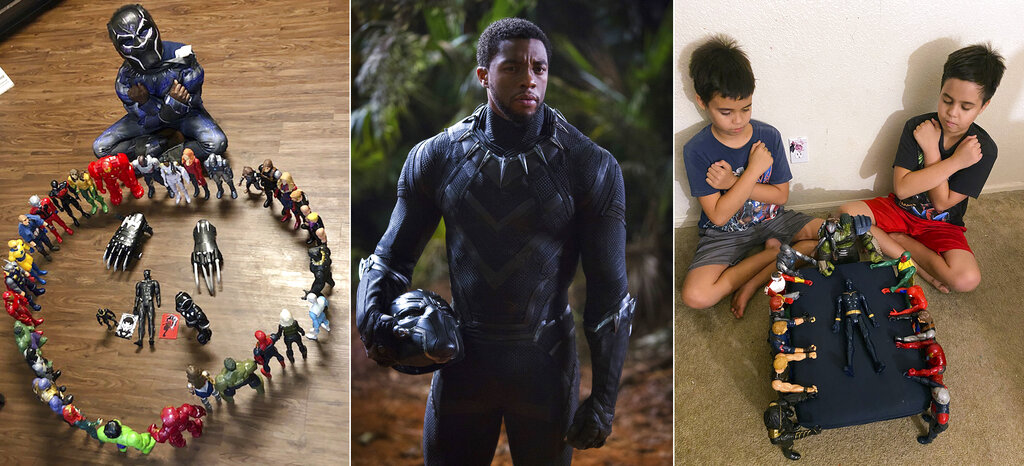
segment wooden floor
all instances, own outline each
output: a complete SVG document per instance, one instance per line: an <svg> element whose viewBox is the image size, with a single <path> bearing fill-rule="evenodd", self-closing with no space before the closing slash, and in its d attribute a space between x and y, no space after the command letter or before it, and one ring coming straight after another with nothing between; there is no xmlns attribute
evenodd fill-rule
<svg viewBox="0 0 1024 466"><path fill-rule="evenodd" d="M294 233L255 197L194 202L191 206L176 206L158 189L155 199L128 200L109 214L84 221L50 263L38 259L49 271L46 295L39 298L47 343L43 352L64 373L60 380L75 397L75 404L87 418L119 419L139 432L158 420L163 406L199 402L187 392L184 365L193 363L217 373L225 357L251 358L255 330L275 331L280 309L289 308L306 329L311 325L300 295L311 283L302 232ZM236 174L269 158L291 175L326 221L338 286L330 297L334 333L309 346L309 359L282 370L276 363L264 397L247 388L238 392L233 408L215 404L201 439L190 439L183 450L159 444L145 460L165 463L346 464L349 456L348 236L348 3L344 0L235 0L228 2L152 1L148 6L165 40L191 44L206 73L202 100L229 137L228 154ZM124 2L66 0L45 13L0 44L0 64L16 85L0 97L0 222L8 240L16 237L16 217L28 210L27 197L48 192L50 179L64 179L71 168L83 169L92 160L91 141L125 112L112 90L119 62L104 27L112 12ZM0 413L0 460L5 464L53 464L110 463L142 458L136 449L121 455L113 445L101 445L76 428L70 427L33 396L31 373L8 336L0 345L0 390L8 399ZM157 340L155 347L138 350L132 343L109 335L93 318L98 306L129 313L136 283L148 267L163 290L163 305L156 314L174 313L173 294L186 289L210 317L214 337L206 347L196 344L193 331L182 326L177 340ZM114 215L143 211L156 232L143 246L143 259L129 272L105 271L99 257L120 221ZM208 218L219 230L218 242L225 258L223 282L215 297L196 291L191 274L192 227L199 218Z"/></svg>

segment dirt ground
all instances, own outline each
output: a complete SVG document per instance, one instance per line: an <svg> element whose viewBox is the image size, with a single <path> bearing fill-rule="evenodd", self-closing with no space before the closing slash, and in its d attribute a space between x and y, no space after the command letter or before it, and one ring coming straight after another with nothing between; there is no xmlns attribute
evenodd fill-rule
<svg viewBox="0 0 1024 466"><path fill-rule="evenodd" d="M672 464L672 370L671 333L667 331L644 336L634 335L624 368L612 434L603 448L574 452L573 463L579 465L603 465L620 464L651 465ZM352 335L352 465L371 464L415 465L423 463L421 445L424 409L430 384L430 375L409 376L390 369L380 367L364 356L363 347L354 329ZM502 433L493 463L497 465L511 465L506 437ZM581 356L583 397L589 392L590 368L587 356Z"/></svg>

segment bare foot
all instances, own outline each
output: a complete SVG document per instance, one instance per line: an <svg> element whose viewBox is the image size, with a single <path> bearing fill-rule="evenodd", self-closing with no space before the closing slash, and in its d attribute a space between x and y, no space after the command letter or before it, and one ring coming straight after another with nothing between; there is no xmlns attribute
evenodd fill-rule
<svg viewBox="0 0 1024 466"><path fill-rule="evenodd" d="M752 280L746 283L734 292L731 302L731 311L737 319L742 318L744 314L747 304L759 288L760 284Z"/></svg>
<svg viewBox="0 0 1024 466"><path fill-rule="evenodd" d="M921 268L917 268L915 275L918 278L922 279L927 282L936 289L942 293L946 294L950 293L950 289L944 284L930 275Z"/></svg>

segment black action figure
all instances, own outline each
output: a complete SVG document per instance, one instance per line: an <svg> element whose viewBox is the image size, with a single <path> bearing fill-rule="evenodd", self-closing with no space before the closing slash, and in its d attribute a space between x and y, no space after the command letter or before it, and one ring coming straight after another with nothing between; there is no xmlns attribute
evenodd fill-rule
<svg viewBox="0 0 1024 466"><path fill-rule="evenodd" d="M387 366L396 364L387 351L394 340L394 320L388 313L390 303L408 287L413 268L440 219L444 218L454 310L460 319L465 347L465 359L435 371L425 414L423 447L425 464L489 464L504 422L513 462L517 464L569 464L573 448L601 447L610 433L621 372L627 349L635 301L627 294L623 179L616 159L569 124L559 112L543 104L547 80L549 42L543 32L529 21L512 18L492 23L479 38L477 77L487 92L488 104L453 126L412 148L398 181L398 199L388 228L371 257L363 262L357 296L357 325L369 357ZM592 395L578 407L579 368L567 291L581 259L588 286L583 323L593 362Z"/></svg>
<svg viewBox="0 0 1024 466"><path fill-rule="evenodd" d="M853 362L854 346L854 327L859 328L867 351L874 364L875 372L880 374L885 368L885 364L878 359L874 345L870 338L870 330L864 317L870 320L875 327L879 327L878 323L870 312L866 300L862 294L855 289L851 280L845 279L845 292L837 297L835 319L832 329L832 333L838 333L841 320L845 317L845 335L847 343L847 364L844 368L844 372L850 376L854 376Z"/></svg>
<svg viewBox="0 0 1024 466"><path fill-rule="evenodd" d="M815 394L803 393L792 393L779 396L777 400L770 403L764 414L764 422L772 444L779 445L784 455L791 460L799 460L801 456L798 452L793 451L793 444L796 440L821 433L821 428L817 426L810 429L802 429L796 421L796 414L793 406L799 402L815 396Z"/></svg>
<svg viewBox="0 0 1024 466"><path fill-rule="evenodd" d="M204 311L196 304L188 293L181 291L175 297L175 304L176 310L184 319L187 327L194 328L197 332L197 341L201 344L205 344L209 342L213 332L210 328L210 323Z"/></svg>
<svg viewBox="0 0 1024 466"><path fill-rule="evenodd" d="M118 320L116 316L110 309L104 308L98 308L96 314L96 319L99 325L106 325L108 331L111 331L115 330L118 324Z"/></svg>
<svg viewBox="0 0 1024 466"><path fill-rule="evenodd" d="M78 209L82 218L90 218L92 215L84 211L76 198L80 195L70 187L67 181L59 182L55 180L51 180L51 189L49 196L54 205L59 206L59 209L67 214L72 219L75 226L80 226L79 220L73 215L72 206Z"/></svg>
<svg viewBox="0 0 1024 466"><path fill-rule="evenodd" d="M159 283L155 280L151 279L151 271L147 269L143 271L144 279L136 283L136 299L133 312L139 319L138 326L139 330L138 339L135 344L140 347L148 326L149 335L149 344L153 346L155 334L155 314L154 301L156 307L160 307L161 303Z"/></svg>
<svg viewBox="0 0 1024 466"><path fill-rule="evenodd" d="M323 289L327 283L333 288L336 282L333 279L331 267L332 263L331 258L331 252L325 243L308 249L308 253L310 260L309 270L314 274L314 281L309 291L304 291L303 299L309 293L313 293L319 296L323 296Z"/></svg>

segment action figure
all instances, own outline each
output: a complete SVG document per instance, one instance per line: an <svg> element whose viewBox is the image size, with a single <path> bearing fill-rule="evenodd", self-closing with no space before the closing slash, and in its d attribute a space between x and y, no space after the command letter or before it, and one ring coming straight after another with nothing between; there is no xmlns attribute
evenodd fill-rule
<svg viewBox="0 0 1024 466"><path fill-rule="evenodd" d="M55 382L61 375L61 369L54 370L52 361L43 357L41 349L37 349L30 346L23 351L24 358L27 364L38 378L44 378ZM64 387L59 387L60 391L64 391Z"/></svg>
<svg viewBox="0 0 1024 466"><path fill-rule="evenodd" d="M317 212L311 212L305 216L305 219L299 227L308 231L308 237L306 241L307 245L319 246L327 243L327 239L324 227L323 219L319 215Z"/></svg>
<svg viewBox="0 0 1024 466"><path fill-rule="evenodd" d="M308 249L308 255L310 259L310 263L309 270L314 274L314 280L309 291L304 293L313 293L322 296L325 284L329 284L333 289L335 282L333 279L331 267L332 263L331 256L331 250L324 244L319 246L313 247Z"/></svg>
<svg viewBox="0 0 1024 466"><path fill-rule="evenodd" d="M94 421L87 421L78 408L72 404L68 404L63 407L62 412L63 419L70 425L77 427L85 432L94 439L99 440L98 436L97 429L100 424L100 420Z"/></svg>
<svg viewBox="0 0 1024 466"><path fill-rule="evenodd" d="M797 353L813 352L816 351L816 345L811 345L807 348L793 347L790 343L790 338L789 329L807 322L814 322L816 318L804 316L789 320L785 319L777 319L772 322L771 328L768 340L773 352L790 354Z"/></svg>
<svg viewBox="0 0 1024 466"><path fill-rule="evenodd" d="M914 380L931 388L932 402L930 405L930 412L926 412L922 413L923 420L929 425L929 429L926 434L917 437L917 441L922 444L929 444L941 433L945 431L948 427L950 395L947 387L930 379L915 377Z"/></svg>
<svg viewBox="0 0 1024 466"><path fill-rule="evenodd" d="M204 345L209 342L212 336L212 332L208 318L201 308L195 304L192 298L188 293L181 291L175 297L175 304L176 310L184 319L187 327L194 328L197 332L197 341Z"/></svg>
<svg viewBox="0 0 1024 466"><path fill-rule="evenodd" d="M133 169L137 175L141 175L147 185L148 189L147 198L153 198L155 191L154 182L166 187L160 171L160 163L157 158L147 153L140 153L132 163ZM171 196L171 190L167 186L168 195Z"/></svg>
<svg viewBox="0 0 1024 466"><path fill-rule="evenodd" d="M19 235L25 243L29 245L30 251L38 250L47 260L52 260L46 249L47 246L54 251L59 251L60 246L52 244L47 235L47 224L37 215L27 214L29 215L19 215L18 220L19 221L18 230Z"/></svg>
<svg viewBox="0 0 1024 466"><path fill-rule="evenodd" d="M210 178L216 183L218 190L216 194L216 199L221 199L223 194L223 187L222 183L226 183L230 191L231 199L237 199L237 192L233 180L233 173L228 160L220 154L214 154L210 155L202 164Z"/></svg>
<svg viewBox="0 0 1024 466"><path fill-rule="evenodd" d="M41 277L49 272L39 268L34 264L34 260L28 250L28 247L22 239L8 241L9 251L8 260L16 264L33 278L41 285L45 285L47 282Z"/></svg>
<svg viewBox="0 0 1024 466"><path fill-rule="evenodd" d="M164 159L161 164L160 169L160 173L165 185L169 191L169 195L175 199L176 206L180 202L183 197L189 205L191 201L191 199L184 181L189 179L189 175L185 168L180 165L176 160L168 159Z"/></svg>
<svg viewBox="0 0 1024 466"><path fill-rule="evenodd" d="M181 433L186 430L191 433L192 438L198 438L202 435L203 423L200 418L208 414L203 407L189 404L183 404L177 408L170 406L164 407L161 412L162 426L158 429L155 423L149 426L148 431L157 443L170 443L173 447L181 448L186 446L186 442Z"/></svg>
<svg viewBox="0 0 1024 466"><path fill-rule="evenodd" d="M33 392L37 395L38 399L49 406L52 411L61 416L64 406L73 402L73 395L65 395L66 387L57 387L51 379L38 377L33 380Z"/></svg>
<svg viewBox="0 0 1024 466"><path fill-rule="evenodd" d="M914 286L914 276L916 272L916 267L914 263L911 259L911 253L905 250L898 259L894 259L882 262L875 263L870 265L871 269L882 267L896 266L896 271L897 285L888 288L889 292L896 292L901 288ZM923 298L923 293L920 294Z"/></svg>
<svg viewBox="0 0 1024 466"><path fill-rule="evenodd" d="M80 226L80 222L73 214L71 207L75 207L83 218L90 218L92 215L84 211L78 201L79 194L70 187L67 181L59 182L56 180L51 180L51 189L49 197L58 208L69 216L72 220L75 227Z"/></svg>
<svg viewBox="0 0 1024 466"><path fill-rule="evenodd" d="M143 338L147 330L147 324L150 336L149 343L152 346L154 342L155 332L155 313L154 302L157 308L161 306L161 297L159 283L155 280L151 279L151 271L147 268L143 273L144 279L136 283L136 298L133 313L139 320L139 331L138 340L134 343L141 348Z"/></svg>
<svg viewBox="0 0 1024 466"><path fill-rule="evenodd" d="M280 315L279 326L274 338L275 341L282 336L286 346L286 354L290 362L294 364L294 355L292 345L297 344L303 359L307 359L307 349L302 341L302 337L305 333L304 329L294 319L287 309L282 309Z"/></svg>
<svg viewBox="0 0 1024 466"><path fill-rule="evenodd" d="M852 216L843 212L838 220L830 213L819 229L818 235L820 239L816 247L819 271L826 277L831 276L836 264L857 262L859 258L859 253L856 242L857 238L861 238L862 243L872 262L879 262L884 259L879 251L877 242L870 233L871 221L870 217L864 215Z"/></svg>
<svg viewBox="0 0 1024 466"><path fill-rule="evenodd" d="M799 271L796 269L795 265L798 260L802 260L811 265L817 266L818 261L807 256L794 249L786 243L780 246L780 251L777 256L776 267L781 273L790 275L794 277L803 278Z"/></svg>
<svg viewBox="0 0 1024 466"><path fill-rule="evenodd" d="M38 326L42 324L44 320L43 318L34 318L31 313L28 306L29 302L27 298L11 291L4 291L2 295L6 312L16 320L26 325L34 326Z"/></svg>
<svg viewBox="0 0 1024 466"><path fill-rule="evenodd" d="M818 392L816 385L807 386L791 383L789 381L788 365L790 361L800 361L810 357L816 360L816 352L810 352L806 353L795 353L791 354L779 353L774 356L773 361L773 371L771 375L771 387L780 394L787 393L803 393L814 394Z"/></svg>
<svg viewBox="0 0 1024 466"><path fill-rule="evenodd" d="M263 190L267 197L263 207L268 208L271 206L277 189L278 180L281 176L281 171L275 168L271 159L265 159L263 163L258 166L256 173L260 182L260 186ZM248 185L246 189L248 190Z"/></svg>
<svg viewBox="0 0 1024 466"><path fill-rule="evenodd" d="M580 449L602 447L611 431L622 368L627 350L635 302L628 294L625 264L625 195L621 170L614 157L573 127L559 112L544 104L549 49L545 34L528 20L509 18L494 22L479 37L477 78L487 93L487 104L411 150L398 181L398 198L387 230L363 267L356 299L356 323L369 358L391 364L384 349L394 345L394 320L387 312L394 299L408 288L414 266L442 218L447 231L446 244L454 312L463 325L467 351L463 360L435 372L424 421L423 451L425 464L465 464L490 462L503 422L518 464L557 464L570 462L573 447ZM590 397L578 405L578 361L575 350L575 324L568 309L567 291L581 261L588 286L582 326L591 350L593 381ZM479 387L515 386L497 393ZM516 422L541 415L547 422ZM466 443L466 431L483 440ZM499 72L499 65L514 68L516 73ZM528 71L545 70L537 78Z"/></svg>
<svg viewBox="0 0 1024 466"><path fill-rule="evenodd" d="M223 257L216 243L217 230L207 219L200 219L193 230L194 246L191 258L196 286L199 288L199 272L201 268L208 291L212 296L216 291L213 283L214 269L216 270L216 279L219 284L221 280L221 265L223 261Z"/></svg>
<svg viewBox="0 0 1024 466"><path fill-rule="evenodd" d="M260 371L269 381L272 377L269 365L271 358L276 358L283 369L285 367L284 358L276 348L275 345L281 334L273 334L268 337L262 330L257 330L254 334L257 341L256 345L253 350L254 361L261 366Z"/></svg>
<svg viewBox="0 0 1024 466"><path fill-rule="evenodd" d="M36 311L40 310L41 306L35 302L34 297L44 294L46 290L44 288L36 286L35 279L19 267L15 262L4 260L3 272L6 290L22 296L27 299L31 308Z"/></svg>
<svg viewBox="0 0 1024 466"><path fill-rule="evenodd" d="M911 368L904 375L926 385L923 379L928 379L938 384L944 384L943 380L943 376L946 366L944 351L941 346L935 340L923 340L925 341L903 342L896 342L897 348L908 349L924 349L924 355L925 361L928 366L928 369L917 369Z"/></svg>
<svg viewBox="0 0 1024 466"><path fill-rule="evenodd" d="M120 452L126 452L128 447L132 447L137 449L142 453L148 455L157 442L155 440L150 433L139 433L124 425L119 420L115 419L105 424L104 428L97 432L99 441L106 443L114 443ZM102 423L102 418L98 423Z"/></svg>
<svg viewBox="0 0 1024 466"><path fill-rule="evenodd" d="M250 195L254 194L250 191L251 186L256 185L258 189L262 189L262 182L258 179L256 171L252 167L244 166L237 186L241 187L243 182L245 182L245 188L246 194ZM262 194L258 192L256 194Z"/></svg>
<svg viewBox="0 0 1024 466"><path fill-rule="evenodd" d="M49 340L44 336L42 330L36 330L34 326L27 325L20 321L16 321L13 330L16 344L20 352L24 353L29 348L34 349L38 355L43 345Z"/></svg>
<svg viewBox="0 0 1024 466"><path fill-rule="evenodd" d="M895 290L888 288L884 288L880 291L884 294L895 293L902 293L906 295L907 304L911 307L899 311L892 309L889 314L890 317L899 316L916 313L926 310L928 305L928 301L925 297L923 290L920 286L916 286L896 288Z"/></svg>
<svg viewBox="0 0 1024 466"><path fill-rule="evenodd" d="M903 315L895 317L890 317L890 319L913 319L912 327L914 332L912 335L901 337L895 337L895 342L902 342L906 343L930 340L934 340L936 333L933 319L928 311L922 311L914 315Z"/></svg>
<svg viewBox="0 0 1024 466"><path fill-rule="evenodd" d="M200 371L194 366L190 364L186 369L186 373L188 382L187 386L190 392L199 398L207 411L212 411L212 406L209 401L209 397L213 396L219 401L221 397L214 387L214 380L206 370Z"/></svg>
<svg viewBox="0 0 1024 466"><path fill-rule="evenodd" d="M794 441L813 435L817 435L822 431L818 425L810 429L801 428L796 419L795 404L813 396L813 394L802 394L782 395L775 401L771 402L764 413L764 423L772 444L779 445L784 455L791 460L799 460L802 455L792 450Z"/></svg>
<svg viewBox="0 0 1024 466"><path fill-rule="evenodd" d="M307 293L306 300L309 306L309 315L312 321L311 332L304 335L311 340L317 340L321 327L330 333L330 323L326 315L326 311L328 307L328 302L326 298L313 293Z"/></svg>
<svg viewBox="0 0 1024 466"><path fill-rule="evenodd" d="M790 293L785 293L786 289L786 281L796 283L805 284L809 286L813 286L813 281L788 275L781 272L777 271L772 273L770 282L765 286L764 293L770 297L780 296L794 300L798 299L800 295L799 291L795 291Z"/></svg>
<svg viewBox="0 0 1024 466"><path fill-rule="evenodd" d="M90 204L92 208L90 213L95 214L101 207L104 214L108 213L108 207L106 202L97 190L95 183L92 180L88 173L80 172L76 169L70 169L68 179L69 186L73 189L86 201Z"/></svg>
<svg viewBox="0 0 1024 466"><path fill-rule="evenodd" d="M110 38L119 55L124 59L115 81L115 92L128 113L102 133L94 142L93 149L96 156L120 152L128 152L136 136L156 133L167 128L179 131L189 140L185 143L201 160L214 153L223 154L227 147L227 140L222 130L203 107L201 95L204 73L189 45L162 41L157 26L148 12L139 4L121 6L112 16L107 26Z"/></svg>
<svg viewBox="0 0 1024 466"><path fill-rule="evenodd" d="M104 308L98 308L96 314L96 318L97 322L101 325L106 325L108 331L112 331L116 328L118 320L116 316L110 309Z"/></svg>
<svg viewBox="0 0 1024 466"><path fill-rule="evenodd" d="M281 216L282 214L281 222L285 222L291 218L293 206L291 195L297 188L289 172L282 172L281 176L278 180L277 191L276 190L277 197L282 206Z"/></svg>
<svg viewBox="0 0 1024 466"><path fill-rule="evenodd" d="M135 176L133 167L128 160L127 155L122 153L102 157L88 165L88 173L96 184L98 192L104 194L109 190L111 204L115 206L120 205L123 199L119 181L130 190L133 197L137 199L141 198L145 192L143 187L138 182Z"/></svg>
<svg viewBox="0 0 1024 466"><path fill-rule="evenodd" d="M304 193L301 189L295 189L290 194L291 206L292 214L294 215L295 221L293 228L295 230L299 229L303 219L309 212L310 214L309 202Z"/></svg>
<svg viewBox="0 0 1024 466"><path fill-rule="evenodd" d="M773 320L778 319L785 319L786 309L785 305L794 303L794 298L787 298L780 295L777 295L769 297L769 302L770 316Z"/></svg>
<svg viewBox="0 0 1024 466"><path fill-rule="evenodd" d="M846 359L848 364L842 369L849 376L854 376L853 360L854 348L854 327L859 328L866 349L874 364L875 373L881 373L885 368L885 364L878 359L873 343L870 338L870 331L864 317L864 313L875 327L881 326L874 318L868 307L866 298L855 289L852 280L845 279L845 292L836 298L835 322L832 327L832 333L839 333L840 322L845 316L845 335L847 343Z"/></svg>
<svg viewBox="0 0 1024 466"><path fill-rule="evenodd" d="M204 200L208 200L210 195L209 188L202 170L202 162L198 161L192 149L186 148L183 149L181 160L181 165L187 172L195 189L194 194L195 199L199 197L199 190L201 186L205 190Z"/></svg>
<svg viewBox="0 0 1024 466"><path fill-rule="evenodd" d="M140 250L144 234L153 235L153 231L142 213L136 212L125 217L108 244L103 257L103 261L108 269L113 265L116 271L118 261L122 263L121 267L122 271L126 270L130 259L134 258L141 259L142 254Z"/></svg>
<svg viewBox="0 0 1024 466"><path fill-rule="evenodd" d="M264 387L262 379L255 373L257 366L254 360L244 360L237 363L231 358L224 359L224 369L216 376L214 384L216 391L221 394L222 398L229 403L233 403L233 396L240 387L247 385L256 390L258 394L264 394Z"/></svg>
<svg viewBox="0 0 1024 466"><path fill-rule="evenodd" d="M41 198L37 195L34 195L29 198L29 203L31 207L29 213L34 215L38 215L51 225L60 225L68 235L73 235L74 231L70 229L59 215L59 210L55 204L47 197ZM51 227L50 230L54 235L58 243L62 243L63 240L56 228Z"/></svg>

